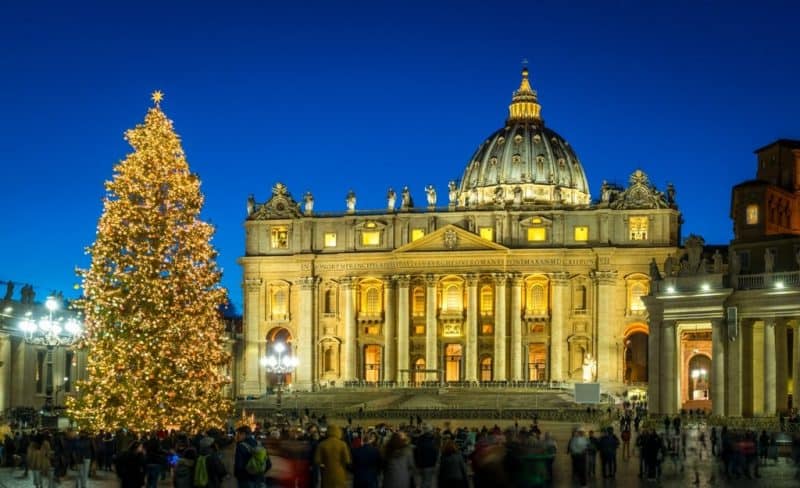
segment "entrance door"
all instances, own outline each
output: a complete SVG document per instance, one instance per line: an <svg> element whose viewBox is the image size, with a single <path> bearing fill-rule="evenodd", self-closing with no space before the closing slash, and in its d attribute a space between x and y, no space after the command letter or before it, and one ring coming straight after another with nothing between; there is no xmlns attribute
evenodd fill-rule
<svg viewBox="0 0 800 488"><path fill-rule="evenodd" d="M461 380L462 347L460 344L447 344L445 347L445 356L446 360L445 377L445 382L456 382Z"/></svg>
<svg viewBox="0 0 800 488"><path fill-rule="evenodd" d="M365 367L364 378L365 382L376 382L380 381L381 365L381 347L377 345L366 345L364 351L364 363Z"/></svg>

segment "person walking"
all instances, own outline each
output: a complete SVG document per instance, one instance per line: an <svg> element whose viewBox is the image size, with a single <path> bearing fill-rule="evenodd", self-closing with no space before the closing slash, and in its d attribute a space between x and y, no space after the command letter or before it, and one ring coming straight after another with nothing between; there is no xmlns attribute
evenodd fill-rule
<svg viewBox="0 0 800 488"><path fill-rule="evenodd" d="M416 468L413 457L412 450L408 438L403 431L393 433L386 446L384 457L383 488L408 488L412 486L416 486L415 482Z"/></svg>
<svg viewBox="0 0 800 488"><path fill-rule="evenodd" d="M93 444L92 439L86 431L80 431L76 441L74 454L78 472L77 488L87 488L90 468L94 458Z"/></svg>
<svg viewBox="0 0 800 488"><path fill-rule="evenodd" d="M381 454L376 445L377 441L377 435L373 432L368 432L363 442L360 437L355 439L353 443L352 456L353 488L378 488L379 484L379 479L381 459Z"/></svg>
<svg viewBox="0 0 800 488"><path fill-rule="evenodd" d="M430 424L425 423L423 426L421 435L414 440L414 448L413 450L415 463L420 473L421 483L421 488L432 488L439 454L439 442L434 435Z"/></svg>
<svg viewBox="0 0 800 488"><path fill-rule="evenodd" d="M623 450L622 451L623 460L626 460L630 459L630 448L631 432L629 428L622 431L621 436Z"/></svg>
<svg viewBox="0 0 800 488"><path fill-rule="evenodd" d="M236 446L234 454L234 477L237 479L237 488L255 488L264 484L264 473L256 474L248 472L247 467L249 461L257 447L259 447L257 440L253 437L249 426L244 425L237 428L236 435Z"/></svg>
<svg viewBox="0 0 800 488"><path fill-rule="evenodd" d="M572 460L572 468L573 478L576 479L580 486L584 488L587 484L586 461L586 453L589 442L582 430L577 430L569 441L568 450Z"/></svg>
<svg viewBox="0 0 800 488"><path fill-rule="evenodd" d="M617 466L616 453L620 443L618 438L614 433L612 427L608 427L604 435L599 440L599 449L603 467L603 477L606 479L615 479Z"/></svg>
<svg viewBox="0 0 800 488"><path fill-rule="evenodd" d="M121 483L121 488L141 488L145 482L145 462L143 445L138 441L132 441L127 449L119 454L116 459L115 468L118 477Z"/></svg>
<svg viewBox="0 0 800 488"><path fill-rule="evenodd" d="M52 466L50 460L53 453L48 440L41 434L37 434L29 444L26 456L27 458L27 466L33 473L33 480L35 488L44 488L44 480L50 480L47 486L52 486L51 470Z"/></svg>
<svg viewBox="0 0 800 488"><path fill-rule="evenodd" d="M468 476L466 464L454 441L448 439L443 443L438 475L438 488L468 488Z"/></svg>
<svg viewBox="0 0 800 488"><path fill-rule="evenodd" d="M342 433L340 427L330 424L327 428L327 437L319 443L314 455L314 464L319 466L321 475L321 488L341 488L347 485L347 470L352 466L352 460L350 450L346 443L342 439Z"/></svg>

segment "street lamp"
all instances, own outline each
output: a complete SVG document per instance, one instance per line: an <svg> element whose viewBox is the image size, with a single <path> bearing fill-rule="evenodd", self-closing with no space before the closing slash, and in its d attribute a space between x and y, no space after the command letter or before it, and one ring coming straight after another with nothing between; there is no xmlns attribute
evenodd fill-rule
<svg viewBox="0 0 800 488"><path fill-rule="evenodd" d="M54 320L54 314L60 307L60 302L55 296L49 296L44 303L48 313L47 317L43 317L38 320L34 320L30 311L26 314L26 317L18 324L26 343L46 347L46 372L45 403L42 410L45 415L52 416L53 412L53 350L57 347L73 345L81 336L83 331L81 323L73 317L66 319L62 316Z"/></svg>
<svg viewBox="0 0 800 488"><path fill-rule="evenodd" d="M278 385L276 407L281 410L283 387L285 375L292 373L297 367L299 363L296 356L284 355L286 348L285 344L281 342L276 342L272 348L274 352L261 358L260 363L266 370L269 373L277 375L278 379Z"/></svg>

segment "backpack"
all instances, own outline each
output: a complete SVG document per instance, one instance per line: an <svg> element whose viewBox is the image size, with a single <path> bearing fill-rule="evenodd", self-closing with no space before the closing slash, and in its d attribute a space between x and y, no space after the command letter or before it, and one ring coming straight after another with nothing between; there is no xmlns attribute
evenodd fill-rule
<svg viewBox="0 0 800 488"><path fill-rule="evenodd" d="M208 455L200 455L197 459L195 464L194 475L194 487L206 487L208 484L209 478L208 480L207 459Z"/></svg>
<svg viewBox="0 0 800 488"><path fill-rule="evenodd" d="M259 444L251 449L251 455L245 466L246 473L253 475L262 475L271 468L271 463L267 451L263 446Z"/></svg>

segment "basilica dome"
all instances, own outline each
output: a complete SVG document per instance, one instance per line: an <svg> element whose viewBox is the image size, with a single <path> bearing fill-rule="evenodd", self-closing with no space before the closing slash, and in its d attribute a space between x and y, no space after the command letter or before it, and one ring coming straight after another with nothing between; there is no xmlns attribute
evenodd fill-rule
<svg viewBox="0 0 800 488"><path fill-rule="evenodd" d="M589 205L591 199L586 177L578 157L567 141L554 131L544 126L536 91L531 88L528 71L524 67L519 88L514 92L505 126L491 134L476 150L462 176L458 196L458 205L468 207L494 207L539 205L543 204L573 207Z"/></svg>

